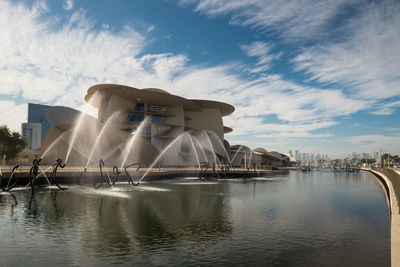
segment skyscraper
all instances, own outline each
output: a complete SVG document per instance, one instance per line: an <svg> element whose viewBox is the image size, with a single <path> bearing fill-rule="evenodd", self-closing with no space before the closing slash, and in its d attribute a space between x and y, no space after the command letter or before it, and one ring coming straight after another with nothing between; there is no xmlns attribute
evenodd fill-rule
<svg viewBox="0 0 400 267"><path fill-rule="evenodd" d="M40 148L47 133L50 128L50 124L47 119L46 114L47 109L52 106L38 104L28 103L28 122L21 125L23 138L29 142L29 148L34 150Z"/></svg>
<svg viewBox="0 0 400 267"><path fill-rule="evenodd" d="M28 142L28 145L29 149L33 150L40 149L42 143L41 138L41 133L42 125L39 123L22 123L22 135L24 139Z"/></svg>

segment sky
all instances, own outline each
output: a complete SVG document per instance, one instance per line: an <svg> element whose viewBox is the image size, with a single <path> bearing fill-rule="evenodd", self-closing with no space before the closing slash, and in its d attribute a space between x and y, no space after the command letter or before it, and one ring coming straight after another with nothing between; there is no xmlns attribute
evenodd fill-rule
<svg viewBox="0 0 400 267"><path fill-rule="evenodd" d="M116 83L139 88L160 88L177 95L192 99L208 99L226 102L235 107L235 112L223 118L225 125L234 130L225 136L231 145L243 144L253 148L260 147L285 153L289 150L325 154L335 157L344 156L352 152L383 153L400 154L400 1L322 0L246 0L137 0L133 1L123 0L105 1L60 0L48 1L0 0L0 124L5 124L13 130L20 131L21 125L27 118L27 103L59 105L82 109L86 92L90 86L101 83Z"/></svg>

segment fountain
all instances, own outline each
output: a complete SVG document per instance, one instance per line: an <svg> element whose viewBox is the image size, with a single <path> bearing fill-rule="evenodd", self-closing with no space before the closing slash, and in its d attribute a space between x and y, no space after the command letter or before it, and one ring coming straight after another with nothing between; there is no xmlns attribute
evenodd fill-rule
<svg viewBox="0 0 400 267"><path fill-rule="evenodd" d="M232 164L233 160L235 159L237 155L243 147L244 146L240 145L239 149L238 149L232 158L229 163Z"/></svg>
<svg viewBox="0 0 400 267"><path fill-rule="evenodd" d="M73 147L74 147L78 134L82 127L81 126L86 116L90 116L87 113L83 112L81 112L73 129L69 144L69 146L66 155L65 163L67 163L71 152ZM97 93L94 94L87 103L85 103L83 110L87 110L92 103L93 102L96 100Z"/></svg>
<svg viewBox="0 0 400 267"><path fill-rule="evenodd" d="M178 136L172 141L161 151L157 157L151 164L139 181L140 182L143 180L154 167L162 158L172 148L179 143L177 142L180 141L185 137L187 137L191 135L187 132L184 132ZM193 148L196 159L198 159L198 157L197 152L193 144ZM198 165L200 169L201 167L200 162L198 162ZM177 155L173 155L176 157L177 157Z"/></svg>
<svg viewBox="0 0 400 267"><path fill-rule="evenodd" d="M45 159L47 155L50 152L48 151L52 151L52 150L55 146L57 144L63 139L64 139L66 135L70 134L70 131L67 131L65 132L60 135L49 145L45 151L41 154L40 159Z"/></svg>
<svg viewBox="0 0 400 267"><path fill-rule="evenodd" d="M192 135L189 135L191 142L192 147L195 152L195 155L198 166L200 169L200 163L198 155L194 144Z"/></svg>
<svg viewBox="0 0 400 267"><path fill-rule="evenodd" d="M154 166L164 155L168 150L172 147L186 134L188 133L184 132L174 139L170 144L165 147L163 151L160 152L160 153L147 170L144 174L139 181L140 182L142 181Z"/></svg>
<svg viewBox="0 0 400 267"><path fill-rule="evenodd" d="M229 156L228 152L227 152L225 147L221 140L220 139L215 132L211 131L207 131L207 133L212 135L215 139L222 149L226 157L226 160L229 162L230 157Z"/></svg>
<svg viewBox="0 0 400 267"><path fill-rule="evenodd" d="M91 160L96 149L98 148L99 142L103 136L106 130L108 129L109 125L110 124L114 121L115 117L121 113L119 112L114 112L107 120L102 127L102 128L96 139L92 148L89 155L87 162L85 166L85 168L86 170Z"/></svg>
<svg viewBox="0 0 400 267"><path fill-rule="evenodd" d="M202 152L202 154L204 158L204 160L207 160L207 157L202 145L201 144L197 137L192 135L191 134L192 139L194 139L199 147L201 152Z"/></svg>
<svg viewBox="0 0 400 267"><path fill-rule="evenodd" d="M142 131L144 126L148 123L149 119L149 117L146 117L139 125L135 131L133 132L131 137L127 143L126 144L124 149L122 153L123 160L120 168L124 168L123 167L125 164L130 153L131 153L132 147L135 141L138 137Z"/></svg>
<svg viewBox="0 0 400 267"><path fill-rule="evenodd" d="M214 164L217 164L217 159L213 145L209 137L209 136L205 130L201 131L201 132L205 138L206 141L208 145L208 149L212 154L214 160Z"/></svg>
<svg viewBox="0 0 400 267"><path fill-rule="evenodd" d="M99 117L104 121L96 120L85 112L66 111L65 120L54 118L55 131L58 135L41 155L41 158L34 162L30 171L30 184L33 189L38 177L43 176L49 183L46 172L49 168L43 170L40 166L40 161L44 158L50 159L49 154L56 158L56 163L52 165L53 171L51 177L52 181L59 189L64 190L57 182L57 170L64 167L67 161L69 166L76 165L81 161L83 170L80 174L80 184L91 179L101 178L93 183L94 188L100 188L105 182L110 186L115 185L119 178L126 175L123 179L128 179L128 184L138 185L151 174L155 173L155 166L167 168L167 172L159 174L173 173L178 169L184 169L189 174L194 173L203 179L209 176L207 172L211 167L215 178L228 178L228 173L232 167L232 162L242 150L242 145L231 159L220 136L210 130L192 128L187 130L174 121L169 121L162 126L154 111L150 111L147 117L147 110L132 110L128 106L127 110L107 111ZM245 168L249 169L252 163L253 151L250 151L249 163L245 162ZM131 174L136 168L136 173L142 167L146 167L139 177L133 178L138 174ZM142 150L143 144L149 144L150 151ZM99 172L92 166L98 161ZM96 98L92 96L89 100L89 104ZM76 122L68 125L68 119ZM66 147L65 149L58 149L58 145ZM131 117L120 120L126 115ZM143 114L141 118L137 118L138 114ZM60 159L65 156L65 163ZM60 120L60 127L57 126L58 120ZM109 171L112 165L112 173ZM109 167L106 168L105 161Z"/></svg>

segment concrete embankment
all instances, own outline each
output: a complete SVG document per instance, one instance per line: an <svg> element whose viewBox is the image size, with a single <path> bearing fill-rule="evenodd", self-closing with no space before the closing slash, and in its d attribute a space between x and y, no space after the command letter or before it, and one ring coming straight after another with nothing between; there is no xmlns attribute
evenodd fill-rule
<svg viewBox="0 0 400 267"><path fill-rule="evenodd" d="M391 266L400 266L400 212L399 208L400 194L400 174L396 170L385 168L362 168L362 170L369 171L375 175L384 185L388 199L388 203L391 215L390 217L391 223Z"/></svg>

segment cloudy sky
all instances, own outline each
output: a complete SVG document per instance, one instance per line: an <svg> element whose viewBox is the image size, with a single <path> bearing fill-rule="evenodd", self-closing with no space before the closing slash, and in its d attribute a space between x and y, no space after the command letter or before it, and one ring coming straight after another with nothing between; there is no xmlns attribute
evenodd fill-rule
<svg viewBox="0 0 400 267"><path fill-rule="evenodd" d="M15 1L0 0L0 123L20 132L21 122L27 121L27 102L82 108L84 95L90 86L100 83L118 83L139 88L156 87L187 98L212 99L226 102L235 106L235 113L223 119L225 124L235 130L225 137L232 144L246 144L252 148L261 147L282 152L294 150L340 156L353 152L366 152L381 151L400 154L400 1L316 0L246 0L186 0L84 1L78 0L56 1Z"/></svg>

